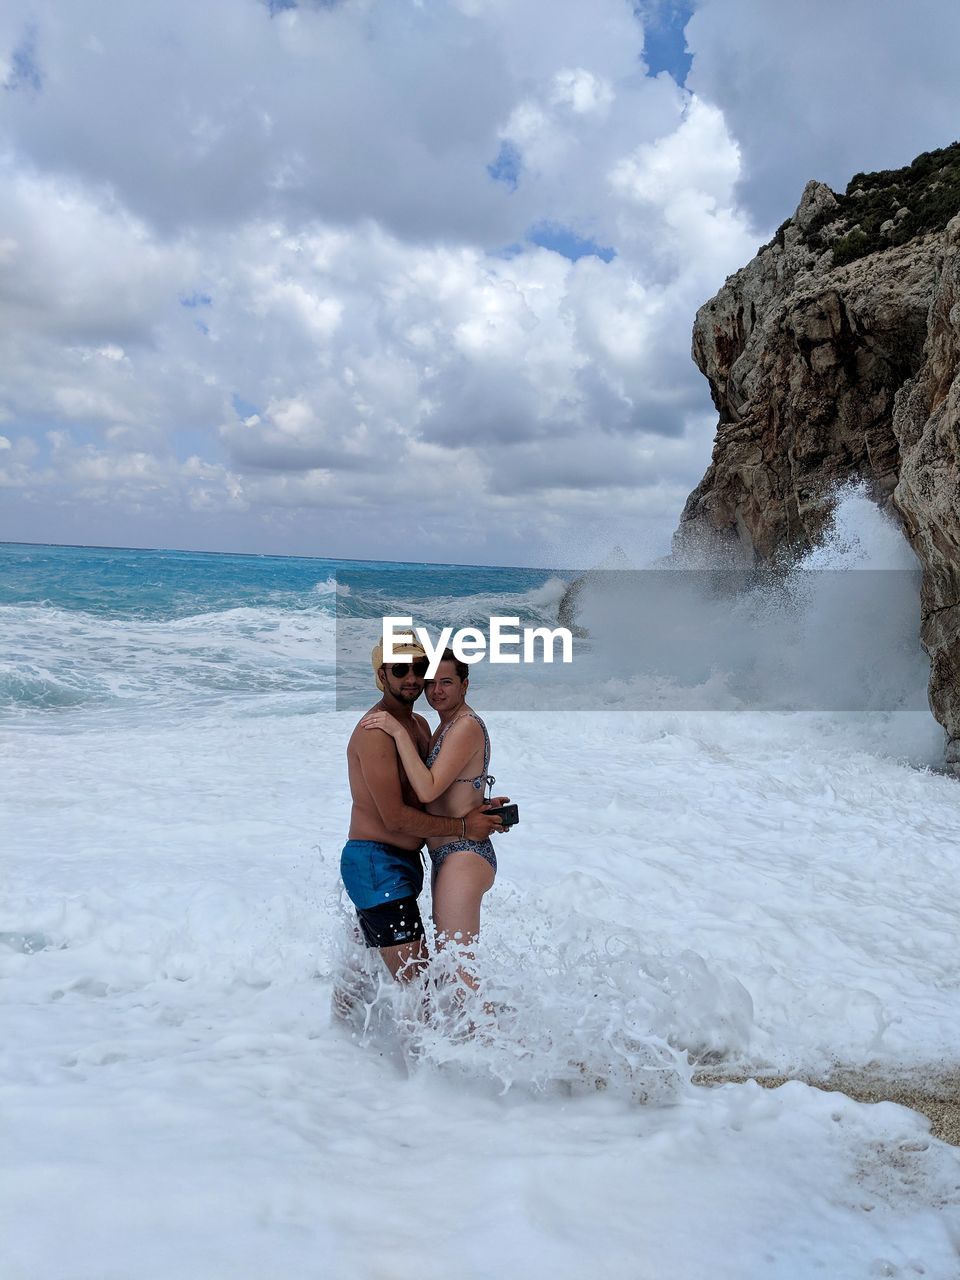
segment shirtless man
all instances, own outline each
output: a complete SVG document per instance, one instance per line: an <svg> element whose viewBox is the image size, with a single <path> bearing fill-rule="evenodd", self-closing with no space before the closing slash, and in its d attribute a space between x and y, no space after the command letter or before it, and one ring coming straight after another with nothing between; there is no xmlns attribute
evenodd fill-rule
<svg viewBox="0 0 960 1280"><path fill-rule="evenodd" d="M422 809L400 763L396 745L388 734L366 732L360 725L373 712L387 712L400 723L422 759L427 753L431 734L427 721L412 710L423 690L428 661L424 650L416 643L393 647L403 660L385 665L380 643L370 657L382 699L364 715L352 733L347 749L349 779L353 803L348 839L341 857L341 877L357 912L360 929L367 946L378 948L391 974L402 982L414 978L427 962L423 923L416 900L424 884L420 850L426 837L483 841L502 828L502 819L475 809L464 817L433 816Z"/></svg>

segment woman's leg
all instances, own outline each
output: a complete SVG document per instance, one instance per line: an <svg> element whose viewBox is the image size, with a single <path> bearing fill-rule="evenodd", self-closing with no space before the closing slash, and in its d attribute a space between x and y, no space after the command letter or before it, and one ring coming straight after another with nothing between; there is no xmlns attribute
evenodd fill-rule
<svg viewBox="0 0 960 1280"><path fill-rule="evenodd" d="M461 850L449 854L444 858L433 880L433 917L438 937L438 949L451 942L456 947L462 960L473 960L474 956L469 947L480 933L480 917L482 897L494 882L495 874L493 867L480 855L471 851ZM464 984L474 990L478 987L477 978L461 964L458 969L458 975Z"/></svg>

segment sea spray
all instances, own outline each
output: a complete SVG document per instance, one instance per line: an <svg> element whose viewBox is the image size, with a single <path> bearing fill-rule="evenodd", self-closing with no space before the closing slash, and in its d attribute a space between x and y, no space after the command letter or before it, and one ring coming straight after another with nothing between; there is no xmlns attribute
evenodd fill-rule
<svg viewBox="0 0 960 1280"><path fill-rule="evenodd" d="M409 1070L435 1069L493 1083L501 1090L516 1088L547 1094L582 1087L613 1092L643 1103L673 1100L687 1088L695 1065L742 1057L749 1049L753 1011L750 995L736 978L719 971L690 949L671 956L648 954L617 932L605 937L587 918L536 924L537 904L509 889L483 937L471 946L473 960L461 961L453 945L438 950L434 941L428 968L407 984L393 982L376 953L361 946L348 916L344 917L333 1009L362 1047L403 1062ZM457 977L460 962L480 978L478 992L471 991Z"/></svg>
<svg viewBox="0 0 960 1280"><path fill-rule="evenodd" d="M575 621L586 630L577 653L577 682L558 690L555 705L605 705L637 710L734 710L854 712L924 711L929 664L919 645L919 574L915 560L900 531L866 496L860 486L840 491L833 520L822 544L792 565L737 569L715 566L709 559L644 570L594 571L577 583Z"/></svg>

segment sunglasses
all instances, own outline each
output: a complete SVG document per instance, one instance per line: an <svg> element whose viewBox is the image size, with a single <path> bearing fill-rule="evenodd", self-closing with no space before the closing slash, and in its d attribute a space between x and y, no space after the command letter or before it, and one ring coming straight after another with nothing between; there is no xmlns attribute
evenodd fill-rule
<svg viewBox="0 0 960 1280"><path fill-rule="evenodd" d="M411 668L415 676L421 679L425 678L430 665L426 659L421 659L408 663L397 663L390 665L389 669L393 677L397 679L401 679L408 674Z"/></svg>

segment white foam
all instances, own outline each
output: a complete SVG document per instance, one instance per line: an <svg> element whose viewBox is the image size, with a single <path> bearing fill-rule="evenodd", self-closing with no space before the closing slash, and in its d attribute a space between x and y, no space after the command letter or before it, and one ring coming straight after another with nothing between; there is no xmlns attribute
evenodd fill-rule
<svg viewBox="0 0 960 1280"><path fill-rule="evenodd" d="M404 1001L367 951L357 957L340 900L337 861L350 814L343 751L354 718L332 710L332 694L293 688L256 698L235 687L214 704L188 695L135 719L126 702L27 718L0 731L5 799L4 899L0 903L0 988L4 1004L5 1274L80 1280L94 1274L157 1280L176 1274L256 1280L275 1274L335 1276L547 1275L572 1280L595 1274L798 1280L896 1274L955 1280L959 1160L915 1114L889 1104L869 1107L795 1083L771 1092L743 1084L706 1092L689 1084L694 1061L728 1069L824 1072L837 1062L894 1073L960 1059L960 995L955 978L957 784L918 768L938 758L940 733L928 714L849 715L659 710L488 714L498 786L520 803L521 825L497 841L501 873L487 900L477 960L483 1000L457 1008L442 985L425 1022L412 990ZM220 644L265 672L327 636L327 620L240 610L227 617L123 628L47 614L49 673L65 680L63 657L93 641L135 686L152 663L163 680ZM366 997L353 1023L330 1018L331 994L346 973ZM24 615L19 640L31 643L38 617Z"/></svg>
<svg viewBox="0 0 960 1280"><path fill-rule="evenodd" d="M151 706L179 708L232 696L275 694L333 687L335 617L329 609L289 611L278 607L241 607L165 620L108 617L35 605L19 605L2 609L4 651L0 663L0 711L19 713L75 705L94 708L113 701L135 709Z"/></svg>

